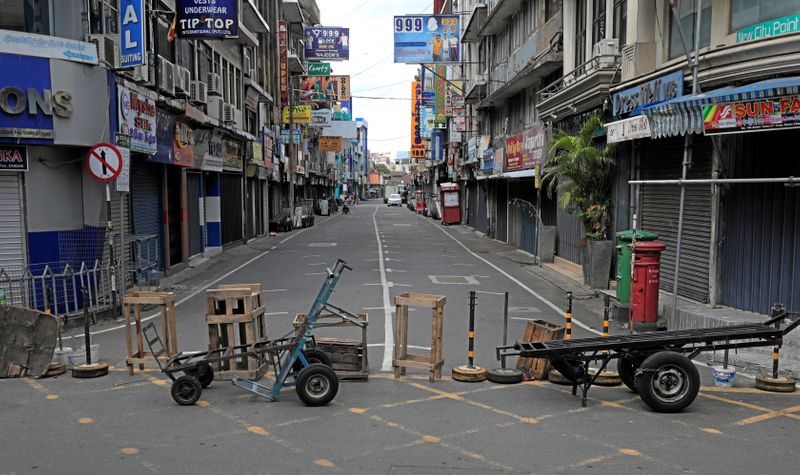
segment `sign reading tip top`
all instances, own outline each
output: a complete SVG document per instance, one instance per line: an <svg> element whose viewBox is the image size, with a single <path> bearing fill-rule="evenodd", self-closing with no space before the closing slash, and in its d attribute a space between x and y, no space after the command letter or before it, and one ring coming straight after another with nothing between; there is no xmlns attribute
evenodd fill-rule
<svg viewBox="0 0 800 475"><path fill-rule="evenodd" d="M176 0L176 36L183 38L233 38L238 37L238 0Z"/></svg>

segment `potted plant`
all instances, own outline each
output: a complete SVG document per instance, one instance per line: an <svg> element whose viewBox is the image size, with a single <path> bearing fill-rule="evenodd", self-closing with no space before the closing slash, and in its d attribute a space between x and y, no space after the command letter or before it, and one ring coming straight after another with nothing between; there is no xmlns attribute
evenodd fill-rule
<svg viewBox="0 0 800 475"><path fill-rule="evenodd" d="M550 148L545 162L546 172L543 183L550 197L557 191L559 197L559 206L578 216L582 224L585 239L581 241L584 276L584 284L594 288L607 288L608 284L613 254L613 242L608 239L609 216L614 160L614 146L594 141L595 131L604 127L600 116L593 116L585 122L577 135L570 135L562 131L556 136Z"/></svg>

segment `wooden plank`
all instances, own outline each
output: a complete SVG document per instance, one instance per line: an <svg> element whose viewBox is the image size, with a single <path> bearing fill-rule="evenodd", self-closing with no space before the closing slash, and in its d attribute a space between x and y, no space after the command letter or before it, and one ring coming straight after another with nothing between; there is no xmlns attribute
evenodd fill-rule
<svg viewBox="0 0 800 475"><path fill-rule="evenodd" d="M402 305L418 307L436 308L445 304L446 297L441 295L407 292L399 294L395 297L395 305Z"/></svg>
<svg viewBox="0 0 800 475"><path fill-rule="evenodd" d="M252 322L254 319L252 314L242 314L222 315L210 314L206 316L206 323L211 324L220 324L243 323Z"/></svg>
<svg viewBox="0 0 800 475"><path fill-rule="evenodd" d="M393 363L396 367L403 368L414 368L427 370L431 370L434 365L430 363L424 363L408 360L394 360Z"/></svg>
<svg viewBox="0 0 800 475"><path fill-rule="evenodd" d="M125 325L125 330L127 353L128 358L134 357L133 351L133 347L131 327L130 312L130 304L123 304L123 310ZM133 375L134 367L128 363L130 375Z"/></svg>

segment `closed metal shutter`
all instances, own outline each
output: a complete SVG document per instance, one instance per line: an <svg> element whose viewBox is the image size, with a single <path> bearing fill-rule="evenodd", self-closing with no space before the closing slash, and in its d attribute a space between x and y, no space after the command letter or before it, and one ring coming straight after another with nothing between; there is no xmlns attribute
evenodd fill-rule
<svg viewBox="0 0 800 475"><path fill-rule="evenodd" d="M707 302L709 297L709 273L711 210L711 186L686 186L685 206L678 294L702 302ZM658 234L658 240L667 246L662 254L660 287L664 290L672 291L677 242L677 232L679 216L680 190L679 186L641 185L641 211L640 228ZM643 180L662 179L676 179L681 177L684 138L677 137L672 139L644 141L641 153L641 176ZM695 135L693 141L692 164L688 175L690 179L711 178L712 144L709 138Z"/></svg>
<svg viewBox="0 0 800 475"><path fill-rule="evenodd" d="M284 207L283 196L283 185L277 184L272 184L270 187L270 221L274 220L278 216L280 215Z"/></svg>
<svg viewBox="0 0 800 475"><path fill-rule="evenodd" d="M500 180L496 182L495 202L496 210L496 215L495 238L500 241L507 242L508 236L508 182L504 180Z"/></svg>
<svg viewBox="0 0 800 475"><path fill-rule="evenodd" d="M15 173L0 172L0 269L5 270L9 277L14 278L18 277L21 269L25 264L24 239L24 229L22 209L22 189L19 174ZM0 282L0 288L4 287Z"/></svg>
<svg viewBox="0 0 800 475"><path fill-rule="evenodd" d="M242 175L224 173L221 177L221 213L222 241L223 245L242 240Z"/></svg>
<svg viewBox="0 0 800 475"><path fill-rule="evenodd" d="M474 228L480 232L486 234L488 230L488 205L487 180L478 181L477 188L477 198Z"/></svg>
<svg viewBox="0 0 800 475"><path fill-rule="evenodd" d="M201 175L198 173L187 172L186 180L187 192L188 235L189 253L190 258L202 252L202 235L201 231L202 219L200 207L201 189Z"/></svg>
<svg viewBox="0 0 800 475"><path fill-rule="evenodd" d="M508 205L508 242L513 246L533 254L537 254L537 217L535 213L536 197L536 192L533 181L510 181L509 186Z"/></svg>
<svg viewBox="0 0 800 475"><path fill-rule="evenodd" d="M800 188L774 184L744 184L725 187L721 206L724 223L721 240L721 266L720 270L721 288L720 303L740 309L768 314L773 303L782 303L789 309L800 308L800 278L796 275L800 265ZM798 131L725 135L724 159L731 178L765 178L800 176L800 162L783 158L786 152L795 148L800 135Z"/></svg>
<svg viewBox="0 0 800 475"><path fill-rule="evenodd" d="M467 213L468 225L475 228L476 224L475 224L477 217L477 205L478 201L477 198L478 194L477 189L477 181L472 181L467 184Z"/></svg>
<svg viewBox="0 0 800 475"><path fill-rule="evenodd" d="M133 234L138 236L151 235L156 235L159 250L158 257L159 268L163 268L163 237L161 195L161 183L162 165L147 163L140 159L133 159L131 170L131 188Z"/></svg>

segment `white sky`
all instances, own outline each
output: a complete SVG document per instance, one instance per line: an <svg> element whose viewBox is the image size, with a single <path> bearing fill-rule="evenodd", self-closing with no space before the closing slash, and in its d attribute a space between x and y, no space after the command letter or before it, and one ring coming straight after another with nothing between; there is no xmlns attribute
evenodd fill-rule
<svg viewBox="0 0 800 475"><path fill-rule="evenodd" d="M398 151L407 151L410 147L411 85L419 65L393 64L393 16L433 12L433 0L316 0L320 11L322 26L350 27L350 62L332 62L333 74L351 75L351 94L357 96L386 97L396 97L409 99L399 101L353 98L354 118L364 118L369 124L369 148L371 152L391 152L393 159Z"/></svg>

